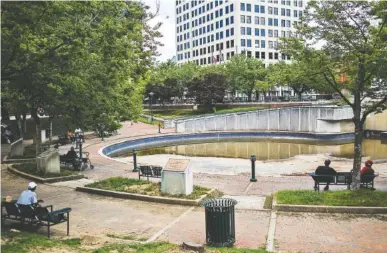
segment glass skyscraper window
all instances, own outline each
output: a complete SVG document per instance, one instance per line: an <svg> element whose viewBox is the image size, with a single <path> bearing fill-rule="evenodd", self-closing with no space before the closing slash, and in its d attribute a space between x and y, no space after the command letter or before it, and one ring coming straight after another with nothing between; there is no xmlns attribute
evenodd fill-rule
<svg viewBox="0 0 387 253"><path fill-rule="evenodd" d="M241 11L245 11L245 3L241 3L240 6Z"/></svg>

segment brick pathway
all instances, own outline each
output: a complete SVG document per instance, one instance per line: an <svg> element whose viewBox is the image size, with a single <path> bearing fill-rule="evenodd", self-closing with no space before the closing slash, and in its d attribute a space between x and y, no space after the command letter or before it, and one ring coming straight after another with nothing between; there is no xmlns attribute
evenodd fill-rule
<svg viewBox="0 0 387 253"><path fill-rule="evenodd" d="M95 196L88 194L76 192L71 188L54 185L39 185L37 192L39 198L44 199L46 204L53 204L55 208L70 206L73 210L71 214L71 236L91 236L106 237L107 234L134 235L140 238L151 238L179 243L186 241L201 243L205 241L204 211L201 207L193 208L181 206L156 204L138 201ZM369 217L358 215L345 215L294 213L278 213L274 241L275 250L282 252L303 252L307 253L322 252L384 252L387 247L387 215ZM195 184L216 188L232 196L266 196L280 189L311 189L312 185L310 176L265 177L258 177L258 183L249 183L249 174L229 175L217 175L200 173L194 175ZM98 180L114 176L125 176L135 178L138 174L132 172L132 164L126 164L102 157L98 154L98 150L106 145L143 136L159 135L157 127L144 124L131 125L126 122L118 135L107 138L102 143L100 139L88 139L84 145L84 150L90 152L90 157L96 169L84 171L85 176L92 180ZM270 221L270 212L259 210L246 210L236 209L236 246L252 248L265 247ZM15 198L25 189L28 181L11 175L3 169L1 183L2 196L11 195ZM65 224L53 227L53 236L65 236ZM387 189L387 179L379 178L376 183L377 188ZM71 146L67 145L60 148L60 152L66 152ZM173 133L173 129L162 129L163 134Z"/></svg>

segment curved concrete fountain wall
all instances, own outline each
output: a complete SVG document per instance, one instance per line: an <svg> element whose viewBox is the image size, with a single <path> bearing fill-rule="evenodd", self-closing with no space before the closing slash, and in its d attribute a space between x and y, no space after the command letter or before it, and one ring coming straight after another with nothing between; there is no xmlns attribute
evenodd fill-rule
<svg viewBox="0 0 387 253"><path fill-rule="evenodd" d="M134 149L139 150L165 146L169 146L185 144L204 143L222 141L242 141L267 140L274 141L297 142L321 144L334 144L351 143L354 139L354 133L336 133L332 134L320 133L270 132L210 132L208 133L182 134L174 135L167 135L143 138L134 140L126 141L105 147L101 151L103 155L110 156L116 156L130 152Z"/></svg>
<svg viewBox="0 0 387 253"><path fill-rule="evenodd" d="M196 132L219 131L242 130L280 131L305 132L319 132L334 133L347 132L349 128L353 132L353 124L351 120L353 116L352 109L348 106L311 106L313 107L285 108L260 110L254 111L235 113L195 117L180 120L176 120L176 132Z"/></svg>

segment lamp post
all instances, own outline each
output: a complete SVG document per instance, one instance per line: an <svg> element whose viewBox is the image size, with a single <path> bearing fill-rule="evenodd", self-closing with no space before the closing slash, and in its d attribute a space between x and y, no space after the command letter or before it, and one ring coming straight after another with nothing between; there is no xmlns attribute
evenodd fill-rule
<svg viewBox="0 0 387 253"><path fill-rule="evenodd" d="M76 133L75 136L76 146L77 150L79 147L79 157L82 162L82 140L79 133Z"/></svg>
<svg viewBox="0 0 387 253"><path fill-rule="evenodd" d="M153 122L153 118L152 105L152 100L154 93L155 92L149 92L149 101L150 105L151 117L151 122Z"/></svg>
<svg viewBox="0 0 387 253"><path fill-rule="evenodd" d="M101 138L102 136L102 141L104 141L104 133L106 126L105 121L106 123L106 113L102 113L102 117L103 123L101 125L102 134Z"/></svg>
<svg viewBox="0 0 387 253"><path fill-rule="evenodd" d="M251 166L252 172L252 176L250 180L250 182L257 182L257 179L255 177L255 166L256 156L252 154L251 156L250 154Z"/></svg>
<svg viewBox="0 0 387 253"><path fill-rule="evenodd" d="M138 172L137 163L137 154L136 149L133 149L132 153L133 155L133 167L134 165L133 169L133 172Z"/></svg>

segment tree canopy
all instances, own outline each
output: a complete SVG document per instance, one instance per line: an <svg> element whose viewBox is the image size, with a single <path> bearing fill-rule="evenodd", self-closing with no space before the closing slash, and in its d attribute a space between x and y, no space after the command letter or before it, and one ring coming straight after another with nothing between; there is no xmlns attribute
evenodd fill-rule
<svg viewBox="0 0 387 253"><path fill-rule="evenodd" d="M308 66L316 77L322 80L319 84L322 89L330 89L336 91L352 109L354 114L353 120L355 127L354 168L352 189L359 189L363 127L367 116L371 113L380 111L387 108L387 82L386 75L387 39L387 2L383 1L310 1L300 24L297 28L298 38L290 38L284 39L281 49L292 56L297 61L302 62ZM343 93L344 89L350 91L354 99L347 98ZM321 49L316 49L318 44Z"/></svg>
<svg viewBox="0 0 387 253"><path fill-rule="evenodd" d="M68 118L69 125L90 126L103 112L111 116L116 120L120 117L133 118L139 113L144 89L149 76L148 72L153 60L158 43L153 39L160 36L158 30L159 24L150 28L145 21L152 15L147 12L147 7L139 2L102 2L98 1L76 2L45 1L41 2L25 2L3 2L1 8L2 14L1 62L3 98L12 111L28 111L35 120L38 129L40 124L38 114L43 113L53 116L58 115Z"/></svg>

